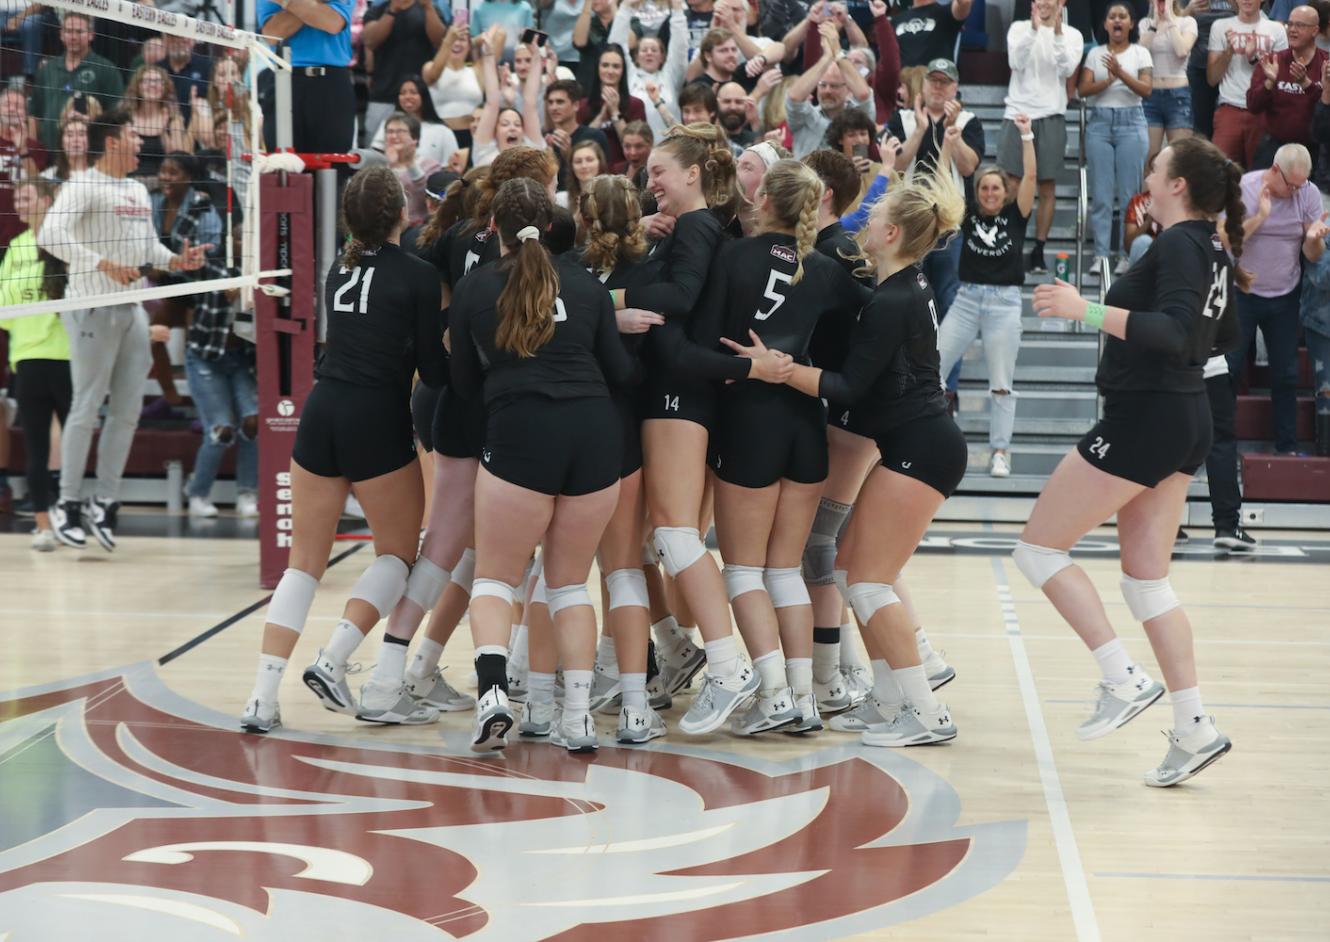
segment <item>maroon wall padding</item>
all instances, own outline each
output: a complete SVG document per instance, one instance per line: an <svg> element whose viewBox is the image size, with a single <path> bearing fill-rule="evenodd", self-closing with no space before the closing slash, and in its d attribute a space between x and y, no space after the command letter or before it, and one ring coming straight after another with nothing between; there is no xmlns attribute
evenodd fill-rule
<svg viewBox="0 0 1330 942"><path fill-rule="evenodd" d="M1249 441L1273 441L1274 435L1272 404L1268 394L1252 395L1238 395L1235 419L1235 431L1237 439ZM1310 397L1299 397L1296 406L1296 422L1297 436L1300 441L1308 441L1314 439L1314 400Z"/></svg>
<svg viewBox="0 0 1330 942"><path fill-rule="evenodd" d="M1330 458L1298 457L1283 455L1246 453L1242 455L1243 498L1248 501L1275 501L1320 502L1330 501Z"/></svg>
<svg viewBox="0 0 1330 942"><path fill-rule="evenodd" d="M190 430L151 428L140 427L136 432L124 473L126 477L162 477L168 461L181 461L186 473L192 472L202 435ZM11 443L10 473L23 474L26 460L24 429L16 428L10 431ZM235 474L235 448L229 448L223 460L219 474L230 476ZM98 431L94 435L88 459L87 473L95 473Z"/></svg>

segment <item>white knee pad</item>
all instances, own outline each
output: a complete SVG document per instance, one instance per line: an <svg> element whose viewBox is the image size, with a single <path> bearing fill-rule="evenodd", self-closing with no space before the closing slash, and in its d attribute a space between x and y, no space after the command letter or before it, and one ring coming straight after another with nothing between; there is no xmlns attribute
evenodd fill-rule
<svg viewBox="0 0 1330 942"><path fill-rule="evenodd" d="M467 547L463 552L458 562L451 573L450 580L453 584L457 585L469 594L471 593L475 567L475 550Z"/></svg>
<svg viewBox="0 0 1330 942"><path fill-rule="evenodd" d="M516 600L516 591L514 587L500 580L484 578L477 578L472 581L470 596L472 602L484 597L493 597L504 601L511 606Z"/></svg>
<svg viewBox="0 0 1330 942"><path fill-rule="evenodd" d="M404 597L419 606L422 610L427 612L434 607L449 581L450 576L448 572L422 556L416 562L407 580Z"/></svg>
<svg viewBox="0 0 1330 942"><path fill-rule="evenodd" d="M1132 615L1137 621L1143 623L1167 613L1180 606L1180 602L1167 578L1152 580L1139 580L1123 574L1120 585L1121 592Z"/></svg>
<svg viewBox="0 0 1330 942"><path fill-rule="evenodd" d="M593 603L584 583L551 588L547 588L549 612L552 617L562 610L573 607L582 606L592 607Z"/></svg>
<svg viewBox="0 0 1330 942"><path fill-rule="evenodd" d="M1073 564L1068 551L1039 546L1019 541L1012 555L1016 566L1035 588L1042 588L1054 575Z"/></svg>
<svg viewBox="0 0 1330 942"><path fill-rule="evenodd" d="M900 600L890 584L862 582L848 585L848 599L857 617L866 626L873 615L880 609L893 604L899 604Z"/></svg>
<svg viewBox="0 0 1330 942"><path fill-rule="evenodd" d="M671 577L676 577L691 566L706 554L706 548L701 539L697 528L677 527L657 527L652 533L652 541L660 560Z"/></svg>
<svg viewBox="0 0 1330 942"><path fill-rule="evenodd" d="M837 569L833 571L833 582L836 586L842 598L847 604L850 602L848 582L848 575L847 570Z"/></svg>
<svg viewBox="0 0 1330 942"><path fill-rule="evenodd" d="M352 589L351 597L365 601L374 607L381 618L386 617L401 598L406 590L409 568L405 561L393 555L381 555L364 571Z"/></svg>
<svg viewBox="0 0 1330 942"><path fill-rule="evenodd" d="M621 569L610 572L606 577L606 585L608 590L610 610L623 607L638 607L649 608L649 599L646 578L641 569Z"/></svg>
<svg viewBox="0 0 1330 942"><path fill-rule="evenodd" d="M726 564L723 568L722 573L730 602L749 592L765 590L762 567Z"/></svg>
<svg viewBox="0 0 1330 942"><path fill-rule="evenodd" d="M532 590L531 601L532 605L541 605L548 606L548 592L542 568L537 574L536 578L536 582Z"/></svg>
<svg viewBox="0 0 1330 942"><path fill-rule="evenodd" d="M799 568L766 568L763 573L763 581L773 605L777 609L811 604L811 599Z"/></svg>
<svg viewBox="0 0 1330 942"><path fill-rule="evenodd" d="M302 571L288 567L284 572L271 598L265 620L269 623L287 628L298 633L302 632L320 580Z"/></svg>

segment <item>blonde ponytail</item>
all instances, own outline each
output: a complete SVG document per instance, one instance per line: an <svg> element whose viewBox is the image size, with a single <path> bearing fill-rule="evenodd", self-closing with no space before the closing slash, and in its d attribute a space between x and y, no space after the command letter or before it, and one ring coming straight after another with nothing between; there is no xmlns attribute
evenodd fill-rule
<svg viewBox="0 0 1330 942"><path fill-rule="evenodd" d="M758 192L766 195L769 214L778 225L795 233L797 266L791 284L797 284L803 276L803 260L814 248L818 231L819 208L824 192L824 185L816 173L803 163L792 159L781 159L772 164L763 177Z"/></svg>
<svg viewBox="0 0 1330 942"><path fill-rule="evenodd" d="M964 196L949 173L917 170L910 178L894 180L885 196L874 205L871 216L897 226L902 234L896 253L900 260L915 264L958 231L965 212Z"/></svg>

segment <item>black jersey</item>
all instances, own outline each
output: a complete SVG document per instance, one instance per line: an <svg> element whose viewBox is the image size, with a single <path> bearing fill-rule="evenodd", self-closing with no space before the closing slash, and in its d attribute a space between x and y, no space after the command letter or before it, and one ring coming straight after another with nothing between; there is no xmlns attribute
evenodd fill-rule
<svg viewBox="0 0 1330 942"><path fill-rule="evenodd" d="M817 323L809 349L809 355L814 365L821 368L837 371L842 367L849 350L850 340L858 309L843 317L824 317ZM815 248L818 252L835 260L853 277L865 286L865 299L873 288L873 277L870 268L863 262L861 248L838 220L818 232Z"/></svg>
<svg viewBox="0 0 1330 942"><path fill-rule="evenodd" d="M668 317L688 317L699 302L722 235L722 224L708 208L682 214L677 220L671 233L655 245L643 263L639 282L627 288L624 306L662 313Z"/></svg>
<svg viewBox="0 0 1330 942"><path fill-rule="evenodd" d="M606 287L571 255L553 259L561 283L553 314L555 330L553 338L528 359L498 348L495 341L498 320L497 301L509 277L511 266L504 261L478 269L460 284L451 304L452 385L462 396L471 398L482 392L488 407L522 395L539 395L555 399L609 396L607 382L619 385L632 384L640 373L619 339L613 305Z"/></svg>
<svg viewBox="0 0 1330 942"><path fill-rule="evenodd" d="M818 395L836 404L850 407L850 430L868 437L879 436L908 421L947 412L942 388L937 340L938 316L933 292L925 275L915 266L907 266L880 283L863 309L851 339L851 349L841 372L822 371Z"/></svg>
<svg viewBox="0 0 1330 942"><path fill-rule="evenodd" d="M1238 337L1238 329L1232 308L1235 289L1233 267L1212 221L1190 220L1173 225L1159 235L1142 259L1112 285L1106 297L1106 305L1129 310L1126 341L1108 335L1095 379L1101 391L1204 392L1203 366L1213 352L1226 352Z"/></svg>
<svg viewBox="0 0 1330 942"><path fill-rule="evenodd" d="M436 268L442 281L454 291L463 276L479 265L500 258L499 240L488 226L476 229L473 220L461 220L452 226L423 254Z"/></svg>
<svg viewBox="0 0 1330 942"><path fill-rule="evenodd" d="M418 371L423 381L436 386L446 381L447 372L440 314L441 292L438 275L429 264L390 243L363 253L357 266L349 270L336 261L326 279L327 340L315 370L315 376L368 387L399 387L409 395L413 371Z"/></svg>
<svg viewBox="0 0 1330 942"><path fill-rule="evenodd" d="M649 277L650 273L641 262L632 262L620 261L612 271L600 272L588 269L591 275L599 280L608 292L617 289L627 289L634 285L643 283L643 277ZM620 334L620 338L627 352L632 356L638 356L642 351L650 332L642 333ZM586 267L582 254L579 250L575 257Z"/></svg>
<svg viewBox="0 0 1330 942"><path fill-rule="evenodd" d="M1025 274L1022 257L1024 240L1029 215L1021 213L1018 203L1014 199L993 216L984 215L976 203L971 202L961 227L961 252L959 266L960 282L987 285L1019 286L1024 284Z"/></svg>

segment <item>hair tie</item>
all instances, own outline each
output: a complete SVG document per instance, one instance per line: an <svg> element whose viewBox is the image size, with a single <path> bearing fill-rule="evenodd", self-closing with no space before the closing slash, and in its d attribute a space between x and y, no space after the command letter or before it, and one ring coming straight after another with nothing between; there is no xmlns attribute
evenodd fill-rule
<svg viewBox="0 0 1330 942"><path fill-rule="evenodd" d="M539 240L540 236L539 230L535 226L528 225L518 230L516 237L519 242L524 242L530 240Z"/></svg>

